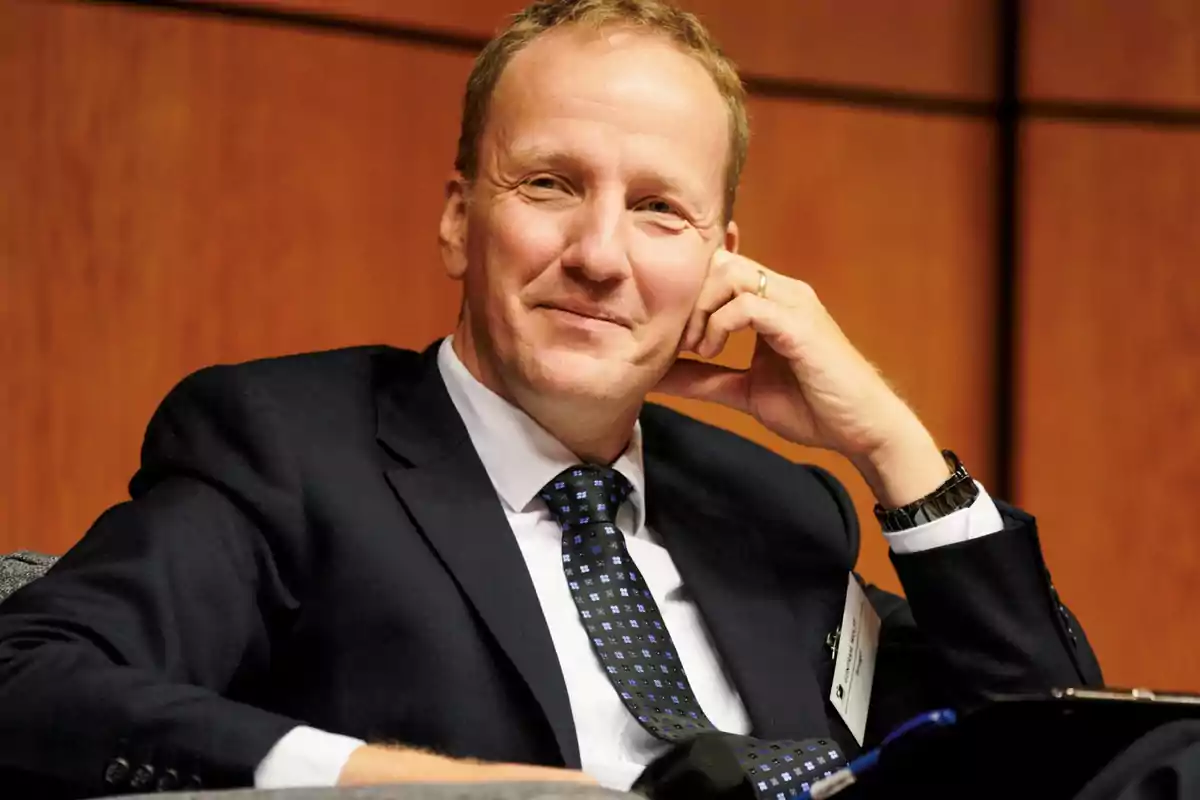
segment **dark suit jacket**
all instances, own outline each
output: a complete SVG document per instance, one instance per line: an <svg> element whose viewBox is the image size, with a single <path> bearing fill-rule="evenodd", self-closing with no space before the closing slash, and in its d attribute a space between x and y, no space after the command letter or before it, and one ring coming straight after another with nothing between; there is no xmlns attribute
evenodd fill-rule
<svg viewBox="0 0 1200 800"><path fill-rule="evenodd" d="M130 500L109 510L46 577L15 594L0 610L0 778L72 795L96 795L128 787L128 770L197 777L206 785L248 785L258 761L297 723L369 739L403 742L481 759L578 766L580 758L565 686L531 581L494 490L444 389L434 354L369 347L206 369L186 379L166 398L149 425ZM651 526L660 534L709 626L716 647L760 737L833 736L851 750L855 744L827 702L833 666L824 639L840 622L847 577L856 560L859 530L847 493L826 471L790 462L738 437L660 407L647 406L642 416ZM991 692L1098 682L1099 670L1078 625L1059 602L1047 576L1031 517L1005 507L1005 531L968 543L893 558L909 600L871 591L884 622L869 736L874 737L918 710Z"/></svg>

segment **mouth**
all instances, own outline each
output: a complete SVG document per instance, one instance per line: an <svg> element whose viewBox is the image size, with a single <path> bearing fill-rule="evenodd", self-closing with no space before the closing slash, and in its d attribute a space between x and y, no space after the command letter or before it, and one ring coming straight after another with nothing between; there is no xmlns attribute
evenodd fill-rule
<svg viewBox="0 0 1200 800"><path fill-rule="evenodd" d="M574 303L548 303L537 306L538 308L549 311L568 320L591 323L609 324L632 329L632 323L628 318L605 309Z"/></svg>

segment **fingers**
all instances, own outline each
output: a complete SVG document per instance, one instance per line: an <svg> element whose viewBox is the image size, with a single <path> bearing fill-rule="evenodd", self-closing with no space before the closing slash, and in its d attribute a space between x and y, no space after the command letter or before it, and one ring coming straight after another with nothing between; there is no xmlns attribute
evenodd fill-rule
<svg viewBox="0 0 1200 800"><path fill-rule="evenodd" d="M702 288L686 327L682 341L682 350L693 350L703 336L708 316L740 294L757 292L760 267L754 262L724 250L718 250L713 256L708 276Z"/></svg>
<svg viewBox="0 0 1200 800"><path fill-rule="evenodd" d="M715 402L742 411L748 411L748 372L689 359L679 359L672 366L656 387L655 391L678 397Z"/></svg>
<svg viewBox="0 0 1200 800"><path fill-rule="evenodd" d="M769 340L776 340L784 334L786 322L783 307L755 294L740 294L709 315L702 337L693 350L703 358L713 358L724 348L731 334L750 327Z"/></svg>
<svg viewBox="0 0 1200 800"><path fill-rule="evenodd" d="M751 259L719 249L713 257L709 273L694 307L681 340L681 349L709 357L719 352L727 336L719 337L721 344L714 350L702 350L703 344L711 336L718 336L710 330L712 317L721 309L748 296L779 309L790 309L794 317L797 312L802 316L811 309L817 298L811 287L802 281L771 271ZM766 278L765 297L758 296L762 276ZM760 311L755 317L765 318L766 311ZM783 318L776 314L770 319L778 320ZM756 327L759 333L766 332Z"/></svg>

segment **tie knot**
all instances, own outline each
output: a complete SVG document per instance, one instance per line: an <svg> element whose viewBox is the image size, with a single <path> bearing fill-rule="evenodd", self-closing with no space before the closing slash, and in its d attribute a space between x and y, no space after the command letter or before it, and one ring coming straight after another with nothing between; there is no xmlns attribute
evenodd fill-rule
<svg viewBox="0 0 1200 800"><path fill-rule="evenodd" d="M628 496L632 489L627 479L613 468L590 465L581 465L565 470L544 486L539 495L546 503L551 513L564 531L571 527L599 523L614 523L620 505Z"/></svg>

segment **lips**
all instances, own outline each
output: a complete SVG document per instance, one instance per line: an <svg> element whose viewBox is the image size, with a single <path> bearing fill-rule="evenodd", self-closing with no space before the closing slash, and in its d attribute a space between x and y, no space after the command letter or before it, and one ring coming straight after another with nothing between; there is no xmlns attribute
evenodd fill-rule
<svg viewBox="0 0 1200 800"><path fill-rule="evenodd" d="M573 301L557 301L549 303L540 304L539 307L572 313L579 316L615 324L628 328L632 328L632 322L626 317L613 311L589 304Z"/></svg>

